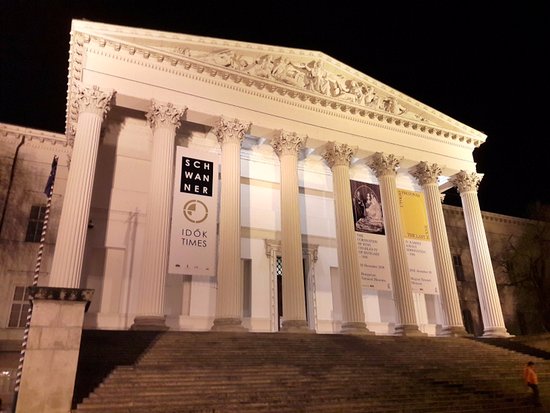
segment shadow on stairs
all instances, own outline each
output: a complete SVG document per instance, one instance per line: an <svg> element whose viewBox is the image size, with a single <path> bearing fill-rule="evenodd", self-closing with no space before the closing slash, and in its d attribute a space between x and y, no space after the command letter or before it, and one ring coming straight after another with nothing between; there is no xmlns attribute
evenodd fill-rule
<svg viewBox="0 0 550 413"><path fill-rule="evenodd" d="M358 336L334 334L188 332L88 331L83 332L74 401L73 412L132 413L245 413L253 412L370 413L510 412L519 413L544 410L533 410L522 377L523 365L533 357L500 348L482 341L462 338L372 336ZM541 385L541 395L544 405L550 405L550 390ZM537 361L541 378L550 368L550 361Z"/></svg>

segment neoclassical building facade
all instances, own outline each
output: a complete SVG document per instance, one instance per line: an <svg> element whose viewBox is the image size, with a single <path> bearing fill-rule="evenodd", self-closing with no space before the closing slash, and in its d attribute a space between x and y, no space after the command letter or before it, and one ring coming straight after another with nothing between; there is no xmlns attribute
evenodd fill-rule
<svg viewBox="0 0 550 413"><path fill-rule="evenodd" d="M472 153L487 136L322 53L74 20L71 33L65 136L3 124L2 143L4 189L18 178L30 189L17 201L6 188L3 214L20 204L19 219L26 222L30 207L45 204L43 191L52 157L59 156L51 209L51 218L38 284L51 287L95 290L84 318L84 328L250 331L458 336L467 334L442 200L445 191L458 188L479 306L482 337L508 337L477 190L481 177L477 172ZM32 280L35 261L30 258L27 267L5 261L2 275L6 280L0 312L8 323L17 323L13 295ZM16 219L3 222L2 238L17 238ZM33 244L12 243L18 254L33 257ZM27 174L8 179L16 159ZM192 197L181 207L176 205L175 198L184 192ZM215 207L208 206L198 188L212 198ZM192 226L207 222L213 225L207 229ZM175 228L184 216L188 225Z"/></svg>

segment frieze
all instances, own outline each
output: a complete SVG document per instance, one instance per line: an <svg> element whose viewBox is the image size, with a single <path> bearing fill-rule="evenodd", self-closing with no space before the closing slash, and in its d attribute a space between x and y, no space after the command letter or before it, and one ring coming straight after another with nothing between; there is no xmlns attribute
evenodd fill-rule
<svg viewBox="0 0 550 413"><path fill-rule="evenodd" d="M269 54L258 56L240 54L230 49L212 52L199 51L186 48L176 48L169 51L210 64L226 68L252 76L288 85L311 92L315 92L326 97L342 100L356 105L363 106L396 115L406 114L407 109L394 98L382 95L371 86L361 81L344 77L343 75L333 73L327 70L321 60L312 60L306 63L293 61L283 56L278 56ZM419 120L427 122L421 115L416 115ZM286 91L290 93L299 94L296 92ZM261 88L266 85L259 84ZM336 108L338 104L332 104Z"/></svg>
<svg viewBox="0 0 550 413"><path fill-rule="evenodd" d="M331 72L323 66L328 63L335 67L343 67L346 72L355 71L329 57L318 59L320 52L300 51L301 56L306 56L310 60L303 62L291 60L281 55L290 51L286 48L252 44L243 44L251 49L248 54L238 54L226 46L243 48L242 43L151 31L146 31L152 36L161 37L169 35L172 42L202 42L203 51L184 47L156 47L151 51L152 46L129 44L117 39L106 38L100 35L73 30L71 44L70 78L81 78L83 49L88 52L94 49L87 43L92 43L104 50L108 48L116 53L125 53L124 60L133 57L149 60L148 67L159 65L159 69L184 75L182 69L193 70L198 74L230 81L245 86L333 109L356 116L365 117L384 124L393 125L426 135L449 139L459 143L477 147L484 142L485 135L398 92L393 91L400 99L383 92L392 88L373 80L366 83L359 78L366 75L357 72L356 78ZM69 104L67 115L67 133L74 133L75 114L71 113ZM434 123L432 119L440 118L446 123L467 132L451 130ZM127 34L141 29L104 25ZM410 110L419 105L429 118ZM204 81L208 78L201 77L197 80ZM160 67L169 64L172 68ZM82 26L86 26L88 22L82 22ZM72 89L70 80L69 95ZM219 51L212 51L216 46ZM117 58L109 52L110 57ZM257 50L257 55L251 55Z"/></svg>

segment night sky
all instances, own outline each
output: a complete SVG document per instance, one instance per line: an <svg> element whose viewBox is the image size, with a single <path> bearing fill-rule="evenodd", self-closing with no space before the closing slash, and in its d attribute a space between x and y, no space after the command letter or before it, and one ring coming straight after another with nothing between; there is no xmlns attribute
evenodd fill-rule
<svg viewBox="0 0 550 413"><path fill-rule="evenodd" d="M516 6L504 6L503 2L421 1L407 2L385 1L383 6L364 1L316 3L310 1L276 2L192 1L80 1L74 0L26 1L0 0L0 122L64 133L70 27L72 18L225 39L320 51L437 110L488 135L487 142L473 152L478 172L485 174L479 189L481 210L529 218L530 206L537 201L550 204L550 193L546 177L550 160L545 149L548 145L548 115L545 96L548 92L550 72L548 63L550 18L543 1L515 2ZM460 205L456 191L447 191L446 203Z"/></svg>

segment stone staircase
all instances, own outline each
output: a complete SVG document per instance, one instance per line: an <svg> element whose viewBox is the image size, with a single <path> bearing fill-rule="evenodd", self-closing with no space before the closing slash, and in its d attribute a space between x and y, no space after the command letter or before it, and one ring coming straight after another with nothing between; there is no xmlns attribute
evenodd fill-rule
<svg viewBox="0 0 550 413"><path fill-rule="evenodd" d="M73 413L95 412L108 413L185 413L311 412L326 413L507 412L519 413L535 411L529 405L527 389L522 380L522 368L533 357L465 338L362 336L330 334L259 333L187 332L131 332L84 331L76 387ZM550 361L536 359L541 383L550 380ZM550 391L541 385L543 404L550 406Z"/></svg>

